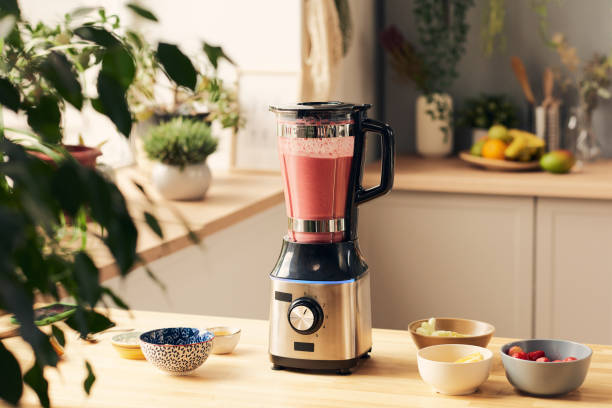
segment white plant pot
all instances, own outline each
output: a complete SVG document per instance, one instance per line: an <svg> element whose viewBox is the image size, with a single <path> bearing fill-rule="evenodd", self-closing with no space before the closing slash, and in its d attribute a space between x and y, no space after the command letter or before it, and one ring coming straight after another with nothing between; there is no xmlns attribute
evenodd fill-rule
<svg viewBox="0 0 612 408"><path fill-rule="evenodd" d="M153 166L151 174L152 183L164 198L171 200L193 200L203 198L210 185L211 179L211 172L206 162L200 164L188 165L182 169L178 166L169 165L157 162Z"/></svg>
<svg viewBox="0 0 612 408"><path fill-rule="evenodd" d="M418 154L425 157L442 157L451 153L453 148L453 130L449 129L446 136L441 128L450 126L446 121L438 119L434 120L426 111L432 110L437 113L437 107L435 101L441 98L445 101L450 111L448 117L452 116L452 98L447 94L433 94L434 101L428 104L426 96L422 95L417 98L416 111L416 149Z"/></svg>

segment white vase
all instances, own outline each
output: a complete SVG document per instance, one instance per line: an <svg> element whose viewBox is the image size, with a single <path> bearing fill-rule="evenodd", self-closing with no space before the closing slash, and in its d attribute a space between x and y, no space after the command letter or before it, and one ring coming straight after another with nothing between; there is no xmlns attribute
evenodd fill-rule
<svg viewBox="0 0 612 408"><path fill-rule="evenodd" d="M432 94L434 100L429 104L426 96L422 95L417 98L416 111L416 149L418 154L425 157L442 157L451 153L453 148L453 131L447 120L433 119L428 112L430 110L434 111L436 118L439 116L436 101L440 101L446 105L449 110L446 116L449 119L452 115L452 99L450 95L446 94ZM449 128L447 132L442 131L444 127Z"/></svg>
<svg viewBox="0 0 612 408"><path fill-rule="evenodd" d="M211 172L206 162L186 166L182 169L178 166L169 165L157 162L153 166L151 174L152 183L164 198L171 200L193 200L203 198L209 187L211 180Z"/></svg>

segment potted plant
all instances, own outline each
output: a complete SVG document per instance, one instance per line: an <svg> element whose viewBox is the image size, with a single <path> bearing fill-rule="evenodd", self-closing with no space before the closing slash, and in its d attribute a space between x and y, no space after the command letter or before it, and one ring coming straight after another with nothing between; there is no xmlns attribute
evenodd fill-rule
<svg viewBox="0 0 612 408"><path fill-rule="evenodd" d="M195 88L191 90L171 81L160 74L165 68L156 62L155 52L140 33L132 31L127 40L134 50L135 60L138 71L128 95L128 100L137 121L137 131L133 139L134 154L138 164L146 170L150 165L143 147L143 139L147 137L150 127L177 117L196 120L204 120L211 124L217 122L222 129L229 129L235 133L243 123L243 119L240 114L236 88L228 85L218 74L219 61L224 60L234 66L232 59L228 57L221 47L202 42L202 54L193 58L193 65L196 69ZM171 94L170 99L162 97Z"/></svg>
<svg viewBox="0 0 612 408"><path fill-rule="evenodd" d="M33 350L33 361L21 367L7 344L0 340L0 365L2 372L0 399L14 405L18 404L25 385L33 389L44 407L50 406L45 373L48 368L57 366L60 360L51 343L51 339L62 346L70 338L55 324L43 332L34 322L34 301L41 298L57 300L69 296L76 305L76 311L65 323L83 337L110 328L114 323L97 306L111 304L127 309L126 303L110 289L99 282L99 272L86 245L91 236L97 236L113 258L122 277L126 276L139 260L136 248L138 233L121 193L116 186L95 169L81 165L60 145L64 130L60 127L63 108L67 103L80 108L89 100L99 112L109 117L121 132L128 135L133 120L124 97L134 75L129 51L111 28L119 21L105 14L101 9L95 9L101 19L58 29L42 24L31 24L23 19L17 3L9 0L0 2L0 36L2 69L0 77L0 312L14 314L20 324L19 335ZM96 83L97 95L87 95L76 64L89 66L98 60L100 68ZM4 107L26 115L32 132L6 128L1 120ZM185 82L190 69L176 70L176 58L160 57L168 73L176 82ZM84 360L84 389L88 394L95 380L93 367ZM163 233L154 215L144 211L139 217L144 218L154 233L161 237ZM52 165L28 152L42 151L54 160ZM77 221L74 228L66 228L65 216ZM26 53L39 64L21 58ZM31 42L35 31L38 41ZM39 51L30 54L32 46ZM136 8L145 16L146 10ZM73 233L79 240L70 239Z"/></svg>
<svg viewBox="0 0 612 408"><path fill-rule="evenodd" d="M488 134L488 129L492 126L496 124L504 125L508 128L514 128L518 126L517 108L503 95L491 95L483 94L479 96L480 97L468 99L458 116L457 125L470 129L472 138L472 144Z"/></svg>
<svg viewBox="0 0 612 408"><path fill-rule="evenodd" d="M147 156L152 160L156 162L152 170L152 181L155 186L164 197L171 200L186 200L203 198L210 184L211 174L205 159L216 150L218 140L212 137L210 127L206 122L187 119L179 117L153 127L145 140L144 145Z"/></svg>
<svg viewBox="0 0 612 408"><path fill-rule="evenodd" d="M452 99L448 92L453 82L458 76L457 65L465 51L465 42L469 27L466 21L467 12L473 4L473 0L415 0L413 11L418 34L418 47L405 40L396 27L390 27L381 34L382 45L388 51L394 68L402 75L413 81L421 92L416 105L416 147L419 154L432 157L448 155L452 151L453 143L452 116Z"/></svg>

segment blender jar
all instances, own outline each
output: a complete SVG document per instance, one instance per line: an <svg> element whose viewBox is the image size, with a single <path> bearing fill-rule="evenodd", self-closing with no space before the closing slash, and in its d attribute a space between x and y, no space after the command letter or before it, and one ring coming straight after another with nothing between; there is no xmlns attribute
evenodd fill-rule
<svg viewBox="0 0 612 408"><path fill-rule="evenodd" d="M311 243L337 242L344 240L347 227L346 219L347 195L354 151L353 121L350 110L327 111L314 109L310 111L282 111L273 109L277 116L277 130L280 165L284 183L284 190L287 215L289 219L288 238L294 242Z"/></svg>

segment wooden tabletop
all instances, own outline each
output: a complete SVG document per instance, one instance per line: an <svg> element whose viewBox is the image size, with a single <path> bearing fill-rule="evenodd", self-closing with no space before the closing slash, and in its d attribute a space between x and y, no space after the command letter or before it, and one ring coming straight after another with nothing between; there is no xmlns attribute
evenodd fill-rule
<svg viewBox="0 0 612 408"><path fill-rule="evenodd" d="M137 248L137 254L148 262L158 259L193 244L188 235L187 225L200 239L283 202L282 184L280 174L271 172L214 171L211 186L204 199L189 201L166 201L156 191L145 174L136 168L128 167L119 170L116 175L116 181L125 198L139 233ZM101 272L100 276L103 281L117 274L117 269L110 254L100 241L92 237L88 242L88 248ZM156 216L163 230L164 238L160 239L145 223L143 213L145 209ZM149 199L137 188L134 182L139 183L145 190Z"/></svg>
<svg viewBox="0 0 612 408"><path fill-rule="evenodd" d="M508 172L484 170L473 166L456 158L430 159L408 156L398 156L396 161L394 187L395 191L413 191L482 194L545 197L612 200L612 160L602 160L591 163L586 163L580 168L576 167L571 173L559 175L540 171L534 172ZM368 165L364 181L368 185L378 184L380 162Z"/></svg>
<svg viewBox="0 0 612 408"><path fill-rule="evenodd" d="M118 357L109 340L115 333L102 334L98 344L85 344L69 333L65 356L58 370L46 369L52 405L58 407L111 407L124 406L149 408L153 406L180 407L404 407L412 406L433 407L464 407L468 406L491 407L612 407L612 346L592 346L594 352L589 373L581 388L561 398L538 398L521 395L514 390L506 379L499 354L500 347L511 339L494 338L489 347L495 354L490 377L474 395L455 397L436 394L419 377L416 360L416 350L407 331L373 329L373 354L350 376L271 370L267 352L268 325L266 321L135 311L131 320L125 312L112 310L112 315L119 328L148 329L177 326L208 327L218 325L230 325L242 328L242 338L235 352L229 355L211 355L204 365L188 376L171 376L156 370L146 361L125 360ZM8 348L16 352L23 368L28 368L31 363L31 351L19 338L4 340ZM84 359L91 361L97 380L88 399L81 387L85 377ZM28 388L22 402L24 406L38 406L36 397Z"/></svg>

